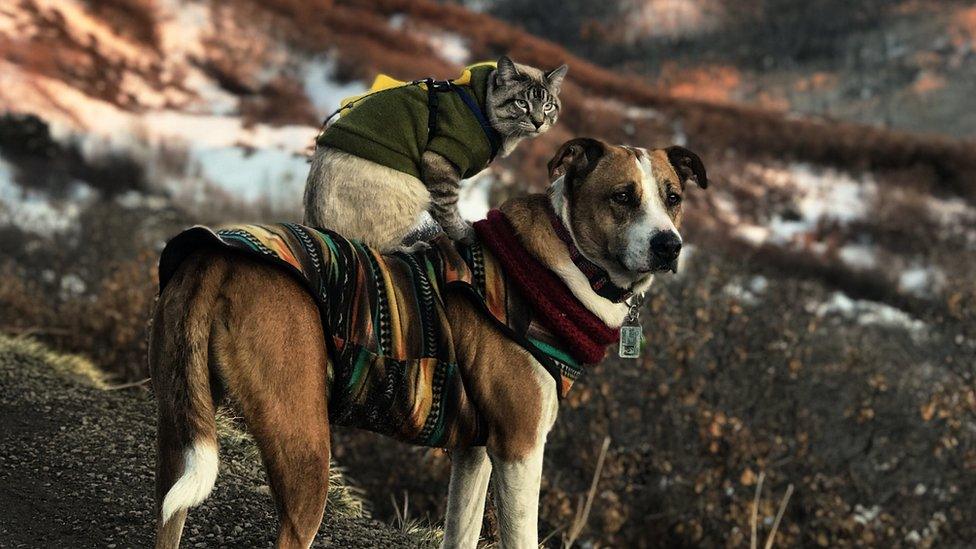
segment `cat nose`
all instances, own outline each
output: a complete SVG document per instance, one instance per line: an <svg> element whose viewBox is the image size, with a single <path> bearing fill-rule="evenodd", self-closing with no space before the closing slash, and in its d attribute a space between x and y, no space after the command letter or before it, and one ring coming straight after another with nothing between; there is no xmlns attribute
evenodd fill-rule
<svg viewBox="0 0 976 549"><path fill-rule="evenodd" d="M534 120L533 118L532 122L536 129L539 130L544 123L544 120Z"/></svg>

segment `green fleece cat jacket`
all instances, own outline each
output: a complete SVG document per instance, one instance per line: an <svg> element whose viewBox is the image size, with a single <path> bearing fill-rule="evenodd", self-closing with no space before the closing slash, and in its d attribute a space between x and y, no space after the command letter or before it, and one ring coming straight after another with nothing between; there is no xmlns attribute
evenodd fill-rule
<svg viewBox="0 0 976 549"><path fill-rule="evenodd" d="M432 138L428 140L428 93L425 85L405 85L384 90L355 100L352 107L344 111L341 117L326 128L317 139L317 145L334 148L420 178L423 152L429 150L446 158L457 168L462 178L470 177L485 169L492 158L492 145L476 117L458 94L452 91L438 93L436 129ZM496 69L491 63L470 66L462 76L454 82L473 97L483 113L485 113L488 77Z"/></svg>

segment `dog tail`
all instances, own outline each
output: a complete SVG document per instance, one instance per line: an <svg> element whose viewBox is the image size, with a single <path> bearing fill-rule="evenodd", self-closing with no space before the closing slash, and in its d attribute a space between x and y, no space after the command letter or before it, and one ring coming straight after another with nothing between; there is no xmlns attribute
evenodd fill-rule
<svg viewBox="0 0 976 549"><path fill-rule="evenodd" d="M200 438L195 440L184 452L184 472L174 485L167 493L163 501L161 509L161 519L164 524L177 512L198 505L208 497L216 481L218 470L218 455L216 442Z"/></svg>
<svg viewBox="0 0 976 549"><path fill-rule="evenodd" d="M187 510L205 500L214 486L218 472L218 452L215 393L211 386L210 359L210 336L217 303L217 291L225 266L222 262L206 264L199 257L187 259L160 295L152 323L149 347L150 368L158 406L156 499L158 508L157 547L178 547Z"/></svg>

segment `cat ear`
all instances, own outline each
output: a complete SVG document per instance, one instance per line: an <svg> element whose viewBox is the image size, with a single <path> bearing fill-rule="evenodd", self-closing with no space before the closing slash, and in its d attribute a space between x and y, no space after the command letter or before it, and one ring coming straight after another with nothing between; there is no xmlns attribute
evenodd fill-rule
<svg viewBox="0 0 976 549"><path fill-rule="evenodd" d="M508 56L503 56L499 58L496 68L496 84L500 84L510 82L514 80L521 75L514 63Z"/></svg>
<svg viewBox="0 0 976 549"><path fill-rule="evenodd" d="M576 138L564 143L549 162L548 166L550 182L564 175L568 184L566 188L570 189L593 169L606 150L605 144L598 140L590 138Z"/></svg>
<svg viewBox="0 0 976 549"><path fill-rule="evenodd" d="M681 146L671 146L665 150L670 163L681 180L682 188L688 180L694 181L702 189L707 188L708 184L707 175L703 162L697 154Z"/></svg>
<svg viewBox="0 0 976 549"><path fill-rule="evenodd" d="M564 64L545 74L545 80L552 92L558 94L563 80L568 71L568 65Z"/></svg>

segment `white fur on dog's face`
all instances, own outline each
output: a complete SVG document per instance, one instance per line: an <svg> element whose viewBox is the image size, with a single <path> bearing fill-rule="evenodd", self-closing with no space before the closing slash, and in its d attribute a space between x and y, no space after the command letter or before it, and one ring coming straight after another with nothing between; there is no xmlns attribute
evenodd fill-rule
<svg viewBox="0 0 976 549"><path fill-rule="evenodd" d="M694 153L680 147L650 150L627 146L614 146L589 138L577 138L564 143L548 165L552 183L549 190L550 202L582 254L607 272L612 282L637 294L644 292L653 281L653 273L675 270L682 239L678 231L682 218L682 200L686 182L692 179L703 188L708 185L703 163ZM551 266L583 304L611 326L619 326L627 312L627 304L610 301L597 294L579 268L569 258Z"/></svg>
<svg viewBox="0 0 976 549"><path fill-rule="evenodd" d="M652 242L656 236L668 237L672 244L681 242L677 229L680 224L683 186L665 151L623 146L595 145L589 142L591 155L581 167L572 166L562 179L553 184L550 193L557 208L583 254L606 270L619 286L634 288L648 282L654 273L673 269L673 259L654 253Z"/></svg>
<svg viewBox="0 0 976 549"><path fill-rule="evenodd" d="M640 194L639 214L631 223L626 232L626 246L621 262L628 271L636 273L652 272L657 266L653 265L652 256L649 252L651 239L663 232L671 231L681 240L680 234L664 202L667 190L665 185L655 179L650 160L650 153L644 149L638 149L643 153L633 159L642 175L638 183L642 188Z"/></svg>

